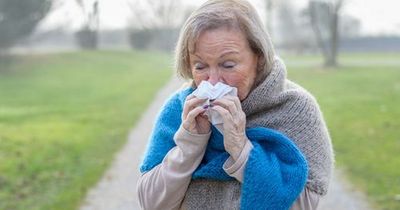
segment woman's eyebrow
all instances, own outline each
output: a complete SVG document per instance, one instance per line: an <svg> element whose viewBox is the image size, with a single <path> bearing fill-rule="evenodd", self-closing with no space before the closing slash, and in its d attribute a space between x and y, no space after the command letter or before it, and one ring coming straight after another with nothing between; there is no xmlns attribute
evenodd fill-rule
<svg viewBox="0 0 400 210"><path fill-rule="evenodd" d="M222 58L228 55L233 54L239 54L239 52L237 51L229 51L224 53L218 58Z"/></svg>
<svg viewBox="0 0 400 210"><path fill-rule="evenodd" d="M195 56L201 60L203 60L200 55L194 54L190 54L194 56Z"/></svg>

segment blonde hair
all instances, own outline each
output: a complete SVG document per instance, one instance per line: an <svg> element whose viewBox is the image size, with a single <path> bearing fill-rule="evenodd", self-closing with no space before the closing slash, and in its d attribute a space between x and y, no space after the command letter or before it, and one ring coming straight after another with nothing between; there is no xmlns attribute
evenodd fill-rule
<svg viewBox="0 0 400 210"><path fill-rule="evenodd" d="M254 53L259 56L259 61L257 71L257 78L254 85L256 85L268 75L271 69L274 56L274 52L270 38L263 25L254 7L247 0L209 0L192 13L186 21L181 29L175 52L175 67L178 74L185 79L193 79L190 67L189 53L193 52L197 40L203 31L215 29L222 27L234 27L240 29L246 36L250 46Z"/></svg>

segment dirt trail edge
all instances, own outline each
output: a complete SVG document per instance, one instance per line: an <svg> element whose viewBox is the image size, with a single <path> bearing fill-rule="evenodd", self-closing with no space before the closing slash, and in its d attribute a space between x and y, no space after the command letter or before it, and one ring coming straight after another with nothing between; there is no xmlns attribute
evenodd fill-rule
<svg viewBox="0 0 400 210"><path fill-rule="evenodd" d="M97 185L89 191L85 200L80 209L83 210L134 210L139 209L137 202L136 183L140 174L138 170L142 155L146 147L147 141L154 123L154 121L161 107L167 98L183 84L174 76L158 93L148 108L143 114L137 123L134 129L130 132L127 143L123 148L116 156L110 168L105 173Z"/></svg>

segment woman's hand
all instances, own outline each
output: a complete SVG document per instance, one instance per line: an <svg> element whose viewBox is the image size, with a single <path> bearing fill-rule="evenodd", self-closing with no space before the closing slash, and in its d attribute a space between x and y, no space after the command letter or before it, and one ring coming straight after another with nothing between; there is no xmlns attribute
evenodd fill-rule
<svg viewBox="0 0 400 210"><path fill-rule="evenodd" d="M189 95L186 99L183 110L182 117L182 126L188 131L193 134L206 134L210 132L210 122L209 122L207 117L204 113L208 107L203 107L202 104L207 100L198 98L193 95Z"/></svg>
<svg viewBox="0 0 400 210"><path fill-rule="evenodd" d="M242 109L240 101L238 97L230 96L226 96L215 100L212 104L212 109L216 111L221 115L223 119L224 139L224 146L226 151L230 154L232 158L236 161L245 145L247 139L248 139L245 133L246 121L246 116Z"/></svg>

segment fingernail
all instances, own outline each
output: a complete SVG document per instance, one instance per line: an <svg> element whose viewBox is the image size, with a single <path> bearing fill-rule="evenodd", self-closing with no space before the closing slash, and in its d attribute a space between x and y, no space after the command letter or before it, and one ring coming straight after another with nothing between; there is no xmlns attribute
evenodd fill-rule
<svg viewBox="0 0 400 210"><path fill-rule="evenodd" d="M209 105L203 105L203 109L208 109L209 107Z"/></svg>

